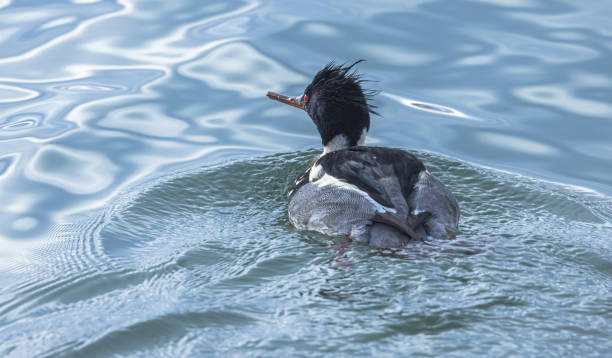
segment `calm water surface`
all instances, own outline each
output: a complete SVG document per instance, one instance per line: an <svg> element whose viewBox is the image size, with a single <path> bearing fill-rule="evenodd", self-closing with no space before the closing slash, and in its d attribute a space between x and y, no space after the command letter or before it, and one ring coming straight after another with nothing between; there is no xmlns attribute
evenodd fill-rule
<svg viewBox="0 0 612 358"><path fill-rule="evenodd" d="M374 3L290 1L57 1L37 2L0 0L0 356L298 356L610 356L612 352L612 5L607 1L474 0L470 1L382 1ZM456 195L462 209L461 231L456 240L413 245L398 253L378 252L362 245L293 229L286 218L286 194L294 178L319 151L320 140L305 113L269 101L264 95L268 89L298 95L316 71L333 58L341 62L366 58L360 69L380 93L375 100L383 117L374 118L368 144L406 148L419 155Z"/></svg>

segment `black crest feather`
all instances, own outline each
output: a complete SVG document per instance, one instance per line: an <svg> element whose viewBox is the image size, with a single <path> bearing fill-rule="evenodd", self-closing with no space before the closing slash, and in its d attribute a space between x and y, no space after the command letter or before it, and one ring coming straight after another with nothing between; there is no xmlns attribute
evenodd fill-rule
<svg viewBox="0 0 612 358"><path fill-rule="evenodd" d="M350 92L341 94L335 93L327 93L330 101L342 102L340 101L348 102L361 107L374 115L381 116L376 110L377 106L369 103L380 91L364 88L363 84L367 82L374 82L372 81L363 79L362 75L352 68L360 63L366 60L360 59L350 64L344 63L339 65L333 60L326 64L314 77L311 83L307 88L305 93L309 93L312 88L318 87L318 84L322 81L329 83L337 82L338 86L327 86L332 89L347 87L346 83L354 84L358 90L365 98L365 104L356 93L352 97Z"/></svg>
<svg viewBox="0 0 612 358"><path fill-rule="evenodd" d="M378 115L374 106L367 103L378 91L364 90L362 84L367 81L353 68L364 60L359 60L349 64L345 63L338 66L333 60L323 67L315 76L304 92L304 99L303 106L317 127L324 146L339 134L346 137L348 146L358 145L364 133L370 129L370 114Z"/></svg>

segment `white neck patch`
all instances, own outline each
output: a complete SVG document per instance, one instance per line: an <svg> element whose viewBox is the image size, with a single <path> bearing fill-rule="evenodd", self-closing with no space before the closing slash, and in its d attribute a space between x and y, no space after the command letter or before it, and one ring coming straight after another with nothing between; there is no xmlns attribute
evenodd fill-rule
<svg viewBox="0 0 612 358"><path fill-rule="evenodd" d="M362 133L359 139L358 140L357 144L358 146L362 146L366 144L365 143L366 137L368 132L366 128L363 128Z"/></svg>
<svg viewBox="0 0 612 358"><path fill-rule="evenodd" d="M348 140L346 136L342 134L341 134L334 136L324 147L323 155L324 154L326 154L330 152L346 148L348 147Z"/></svg>
<svg viewBox="0 0 612 358"><path fill-rule="evenodd" d="M340 134L333 137L324 147L323 155L328 153L334 151L346 148L350 147L349 146L348 140L346 136L342 134ZM360 137L357 143L358 146L364 146L367 133L367 129L364 128Z"/></svg>

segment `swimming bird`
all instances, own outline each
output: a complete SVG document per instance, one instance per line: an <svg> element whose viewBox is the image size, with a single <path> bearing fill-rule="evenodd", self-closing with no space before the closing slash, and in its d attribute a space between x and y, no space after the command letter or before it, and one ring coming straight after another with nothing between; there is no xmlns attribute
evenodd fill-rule
<svg viewBox="0 0 612 358"><path fill-rule="evenodd" d="M428 172L421 160L404 150L382 147L365 146L365 140L370 127L370 114L376 114L375 107L367 102L376 93L362 89L364 80L353 68L360 60L349 65L337 65L332 61L316 74L301 96L291 97L271 92L266 95L270 98L306 111L316 126L323 144L323 153L309 164L288 193L288 218L297 229L312 230L329 235L339 235L380 248L403 248L409 241L452 237L457 230L460 212L458 204L452 193L434 176Z"/></svg>

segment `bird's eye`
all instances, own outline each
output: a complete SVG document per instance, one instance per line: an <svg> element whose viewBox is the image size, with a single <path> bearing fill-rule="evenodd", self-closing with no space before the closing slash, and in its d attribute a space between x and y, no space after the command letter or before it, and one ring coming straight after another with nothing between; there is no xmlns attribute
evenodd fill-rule
<svg viewBox="0 0 612 358"><path fill-rule="evenodd" d="M305 93L303 97L304 103L307 103L308 101L308 97Z"/></svg>

